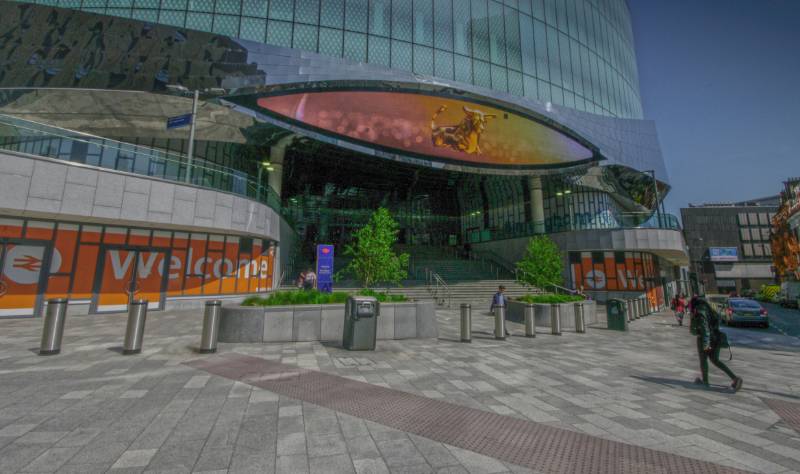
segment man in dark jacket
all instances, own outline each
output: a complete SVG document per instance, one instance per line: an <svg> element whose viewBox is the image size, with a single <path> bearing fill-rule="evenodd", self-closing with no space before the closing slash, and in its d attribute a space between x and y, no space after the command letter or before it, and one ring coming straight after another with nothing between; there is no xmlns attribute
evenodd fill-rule
<svg viewBox="0 0 800 474"><path fill-rule="evenodd" d="M692 301L693 311L691 325L691 333L697 336L697 347L701 370L702 378L696 378L694 383L708 386L708 360L710 359L713 364L731 378L732 382L731 386L736 393L741 387L744 379L736 376L719 358L722 338L722 334L719 328L719 319L709 304L703 298L697 298Z"/></svg>

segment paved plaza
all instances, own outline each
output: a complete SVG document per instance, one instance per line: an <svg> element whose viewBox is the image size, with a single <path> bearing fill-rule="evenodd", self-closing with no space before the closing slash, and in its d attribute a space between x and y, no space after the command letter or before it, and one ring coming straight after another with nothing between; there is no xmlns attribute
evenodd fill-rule
<svg viewBox="0 0 800 474"><path fill-rule="evenodd" d="M124 314L68 318L62 355L46 357L37 356L42 320L0 320L0 472L176 472L392 473L615 472L601 457L595 465L577 470L575 462L557 465L548 459L586 459L585 446L603 446L702 468L704 472L800 472L800 416L800 350L796 338L784 334L738 329L730 332L734 344L731 368L746 379L743 391L733 394L724 375L712 368L712 389L704 390L690 383L697 374L694 338L665 313L634 322L629 333L612 332L602 327L590 327L586 334L551 335L543 327L535 339L523 338L521 325L510 324L513 336L502 342L491 338L491 319L483 313L474 314L475 330L472 344L459 343L457 311L439 310L440 338L433 340L380 341L376 352L349 352L328 343L222 344L218 355L202 356L196 353L201 323L199 311L152 313L148 316L143 355L121 356ZM492 423L507 421L510 430L572 434L554 448L533 442L526 450L532 457L516 456L518 462L540 462L536 471L513 463L507 450L471 450L444 442L438 432L425 436L404 420L382 422L358 408L333 410L344 389L354 391L354 401L371 393L386 394L399 405L412 398L418 406L462 409ZM330 399L301 391L290 397L274 383L276 379L294 373L324 378L331 390ZM457 432L447 440L495 432L497 425L461 424L453 417L453 426L437 422L442 432ZM248 360L265 371L229 373L213 367L226 360ZM386 410L401 414L404 408L392 405Z"/></svg>

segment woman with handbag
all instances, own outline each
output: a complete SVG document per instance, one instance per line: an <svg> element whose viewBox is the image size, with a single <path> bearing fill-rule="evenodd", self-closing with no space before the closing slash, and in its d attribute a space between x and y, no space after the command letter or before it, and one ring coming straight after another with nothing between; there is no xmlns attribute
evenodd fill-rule
<svg viewBox="0 0 800 474"><path fill-rule="evenodd" d="M719 360L720 348L727 345L727 336L719 328L719 318L708 303L700 297L692 301L693 312L690 329L691 333L697 336L697 347L702 377L695 378L695 383L708 387L708 360L732 379L731 388L737 393L742 387L743 379L735 375L724 363Z"/></svg>

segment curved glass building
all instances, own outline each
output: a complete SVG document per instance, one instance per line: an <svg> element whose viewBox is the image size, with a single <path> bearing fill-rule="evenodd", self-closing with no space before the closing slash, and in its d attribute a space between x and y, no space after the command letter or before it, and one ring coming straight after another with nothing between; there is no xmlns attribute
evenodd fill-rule
<svg viewBox="0 0 800 474"><path fill-rule="evenodd" d="M450 259L479 258L450 279L498 277L511 272L529 237L547 232L564 250L566 286L596 292L596 298L646 292L656 305L673 291L686 255L676 219L658 210L669 186L654 124L643 119L629 11L624 0L52 0L35 2L0 2L0 165L0 179L9 184L0 196L0 315L39 314L43 300L55 294L85 303L88 312L117 311L134 295L148 294L155 307L215 295L238 295L272 289L313 260L316 244L345 245L377 206L388 207L401 223L400 241L412 255L411 279L424 278L419 269ZM21 273L14 261L21 252L40 260L36 269Z"/></svg>

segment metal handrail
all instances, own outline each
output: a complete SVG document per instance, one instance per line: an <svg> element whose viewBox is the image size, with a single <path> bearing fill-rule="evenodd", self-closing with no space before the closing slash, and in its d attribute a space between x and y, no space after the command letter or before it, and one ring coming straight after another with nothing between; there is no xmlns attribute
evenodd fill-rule
<svg viewBox="0 0 800 474"><path fill-rule="evenodd" d="M65 161L70 161L71 156L62 153L47 140L57 139L75 143L87 144L88 150L97 149L97 163L88 165L180 182L184 181L181 170L188 165L185 155L144 145L124 142L4 114L0 114L0 127L9 127L18 134L0 137L0 149L27 153L26 146L30 145L33 149L32 154ZM283 215L280 199L268 185L259 185L242 171L201 159L194 159L191 166L193 170L202 172L192 172L190 184L245 196L265 204ZM36 146L37 142L48 146Z"/></svg>
<svg viewBox="0 0 800 474"><path fill-rule="evenodd" d="M426 277L428 290L437 302L438 303L442 294L444 295L443 302L446 298L448 308L452 307L452 291L449 286L441 276L436 272L427 268L426 269Z"/></svg>
<svg viewBox="0 0 800 474"><path fill-rule="evenodd" d="M582 292L576 289L571 289L558 285L554 283L549 283L543 286L546 288L554 288L556 295L560 290L570 295L579 295L585 297L586 295ZM514 270L516 280L521 283L527 285L520 279L520 275L527 275L528 273L518 269Z"/></svg>

